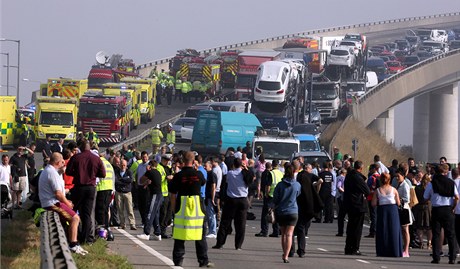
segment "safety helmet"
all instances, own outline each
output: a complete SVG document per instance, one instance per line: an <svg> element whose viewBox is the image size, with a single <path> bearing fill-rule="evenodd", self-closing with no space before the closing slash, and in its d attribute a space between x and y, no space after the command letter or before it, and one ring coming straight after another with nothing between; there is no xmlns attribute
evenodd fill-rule
<svg viewBox="0 0 460 269"><path fill-rule="evenodd" d="M107 233L107 241L114 241L114 236L111 230L110 229Z"/></svg>
<svg viewBox="0 0 460 269"><path fill-rule="evenodd" d="M160 129L160 125L158 124L156 124L154 128L156 129Z"/></svg>
<svg viewBox="0 0 460 269"><path fill-rule="evenodd" d="M106 239L107 239L108 232L107 231L105 228L101 227L100 229L99 227L98 234L99 238Z"/></svg>
<svg viewBox="0 0 460 269"><path fill-rule="evenodd" d="M172 123L168 123L168 127L172 128L173 127Z"/></svg>

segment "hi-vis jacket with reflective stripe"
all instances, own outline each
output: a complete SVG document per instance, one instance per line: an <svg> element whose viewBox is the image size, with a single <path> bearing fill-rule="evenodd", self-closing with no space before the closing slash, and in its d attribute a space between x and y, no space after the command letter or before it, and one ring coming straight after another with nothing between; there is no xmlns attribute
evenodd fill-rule
<svg viewBox="0 0 460 269"><path fill-rule="evenodd" d="M281 181L283 177L283 173L279 170L278 169L274 169L270 172L272 179L272 183L270 187L269 196L272 197L273 197L274 190L277 184Z"/></svg>
<svg viewBox="0 0 460 269"><path fill-rule="evenodd" d="M115 175L113 167L104 157L100 157L104 165L106 172L106 177L99 180L98 184L96 185L96 189L97 191L114 190Z"/></svg>
<svg viewBox="0 0 460 269"><path fill-rule="evenodd" d="M180 196L180 210L175 214L174 221L173 238L180 240L201 240L203 232L204 214L201 208L200 197L198 194L193 196Z"/></svg>

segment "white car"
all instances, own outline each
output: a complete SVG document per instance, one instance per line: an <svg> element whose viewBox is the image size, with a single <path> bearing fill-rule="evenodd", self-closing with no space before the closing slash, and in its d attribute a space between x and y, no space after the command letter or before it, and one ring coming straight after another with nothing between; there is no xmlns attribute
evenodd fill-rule
<svg viewBox="0 0 460 269"><path fill-rule="evenodd" d="M193 126L189 127L181 127L181 139L186 140L192 141L190 140L192 140L193 130Z"/></svg>
<svg viewBox="0 0 460 269"><path fill-rule="evenodd" d="M348 47L338 47L331 49L331 50L330 54L327 60L327 64L330 65L337 65L344 66L353 67L355 63L355 56L352 48Z"/></svg>
<svg viewBox="0 0 460 269"><path fill-rule="evenodd" d="M268 61L261 64L258 69L258 74L254 91L254 100L260 102L282 103L285 102L286 93L288 92L291 75L291 66L285 62L279 61Z"/></svg>
<svg viewBox="0 0 460 269"><path fill-rule="evenodd" d="M362 48L362 45L360 41L348 40L343 40L339 43L339 47L347 47L352 48L355 55L358 55Z"/></svg>

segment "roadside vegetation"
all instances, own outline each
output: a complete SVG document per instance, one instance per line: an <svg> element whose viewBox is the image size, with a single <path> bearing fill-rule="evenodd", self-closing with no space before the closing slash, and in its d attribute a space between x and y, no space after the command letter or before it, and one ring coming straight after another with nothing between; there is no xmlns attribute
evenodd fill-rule
<svg viewBox="0 0 460 269"><path fill-rule="evenodd" d="M27 211L15 211L12 220L2 220L1 247L1 264L0 268L21 269L25 269L40 268L40 230L35 225L31 217L31 213ZM110 269L115 268L130 269L134 267L128 261L126 257L113 253L108 249L106 241L100 239L90 246L84 246L85 251L86 249L90 253L84 256L73 254L78 269Z"/></svg>
<svg viewBox="0 0 460 269"><path fill-rule="evenodd" d="M352 118L346 120L344 125L341 129L340 127L343 123L343 121L334 122L321 134L321 143L330 153L329 145L335 135L335 139L331 147L337 146L342 154L348 154L353 158L352 141L354 139L358 139L358 149L356 155L356 159L362 160L366 166L372 163L374 155L378 154L385 165L390 166L393 159L396 159L400 162L406 162L409 156L408 154L397 149L386 141L377 131L366 128L361 124Z"/></svg>

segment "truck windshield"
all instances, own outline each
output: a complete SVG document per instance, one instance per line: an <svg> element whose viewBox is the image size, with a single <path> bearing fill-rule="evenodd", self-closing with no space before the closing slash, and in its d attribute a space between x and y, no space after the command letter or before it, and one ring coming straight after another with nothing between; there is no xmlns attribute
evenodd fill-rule
<svg viewBox="0 0 460 269"><path fill-rule="evenodd" d="M256 79L256 75L241 75L240 73L237 77L236 86L238 88L250 88L252 89L254 87Z"/></svg>
<svg viewBox="0 0 460 269"><path fill-rule="evenodd" d="M324 85L315 85L313 86L312 95L312 100L332 100L336 98L337 98L336 84L326 84Z"/></svg>
<svg viewBox="0 0 460 269"><path fill-rule="evenodd" d="M318 143L315 141L300 141L300 151L320 151L320 149Z"/></svg>
<svg viewBox="0 0 460 269"><path fill-rule="evenodd" d="M285 143L281 141L272 142L264 141L256 141L255 143L255 147L253 148L257 148L260 147L261 148L264 155L265 159L289 160L293 153L297 152L298 150L298 144L294 143Z"/></svg>
<svg viewBox="0 0 460 269"><path fill-rule="evenodd" d="M60 112L50 112L42 111L40 115L40 124L45 125L50 125L69 126L73 126L73 117L72 113Z"/></svg>
<svg viewBox="0 0 460 269"><path fill-rule="evenodd" d="M82 103L80 104L79 113L79 117L84 118L106 119L114 119L118 118L118 110L116 105L96 104Z"/></svg>
<svg viewBox="0 0 460 269"><path fill-rule="evenodd" d="M259 89L266 90L270 90L275 91L280 89L281 87L281 86L280 82L264 81L259 81L258 86Z"/></svg>
<svg viewBox="0 0 460 269"><path fill-rule="evenodd" d="M141 102L143 102L143 103L148 101L148 93L146 91L142 91L141 94Z"/></svg>
<svg viewBox="0 0 460 269"><path fill-rule="evenodd" d="M88 87L99 87L106 83L110 83L113 82L113 79L99 78L94 78L88 77Z"/></svg>
<svg viewBox="0 0 460 269"><path fill-rule="evenodd" d="M349 83L345 86L341 88L345 90L348 92L361 92L365 91L365 84L363 84Z"/></svg>
<svg viewBox="0 0 460 269"><path fill-rule="evenodd" d="M420 36L430 36L431 34L431 30L417 30L417 35Z"/></svg>

